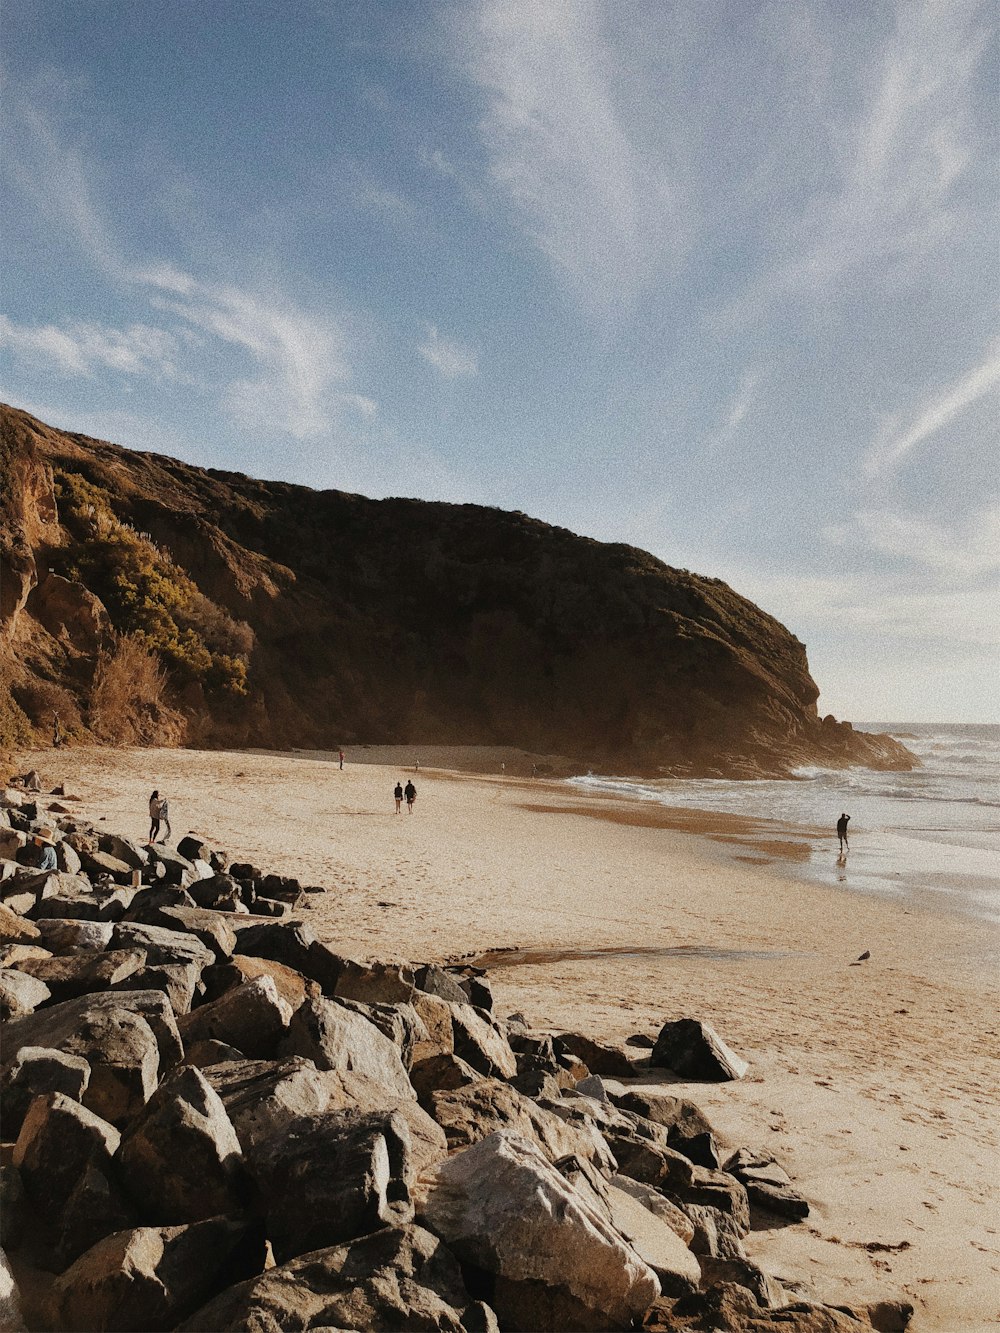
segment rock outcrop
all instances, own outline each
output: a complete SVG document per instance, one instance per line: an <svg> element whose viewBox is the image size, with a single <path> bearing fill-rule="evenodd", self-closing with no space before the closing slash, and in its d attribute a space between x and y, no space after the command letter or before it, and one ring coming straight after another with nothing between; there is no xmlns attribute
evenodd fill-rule
<svg viewBox="0 0 1000 1333"><path fill-rule="evenodd" d="M519 514L475 506L365 497L252 480L54 430L19 410L2 406L0 466L0 667L9 675L13 700L0 725L12 745L51 734L55 713L68 733L102 735L102 718L115 698L115 738L329 748L346 743L505 744L548 757L559 772L580 765L614 771L759 776L806 763L912 768L912 756L893 739L855 733L849 723L819 718L804 646L778 622L720 581L668 567L641 549L592 541ZM158 651L173 684L166 691L141 651L128 657L130 634ZM408 578L397 577L403 551ZM403 683L394 663L408 662Z"/></svg>

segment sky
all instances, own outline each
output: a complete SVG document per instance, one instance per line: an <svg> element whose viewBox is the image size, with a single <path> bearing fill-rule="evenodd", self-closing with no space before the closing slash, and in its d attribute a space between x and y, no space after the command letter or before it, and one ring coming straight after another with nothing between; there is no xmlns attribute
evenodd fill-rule
<svg viewBox="0 0 1000 1333"><path fill-rule="evenodd" d="M638 545L672 565L723 579L782 621L806 643L822 711L857 721L1000 721L1000 333L997 7L982 0L463 0L459 3L328 0L7 0L0 43L3 265L0 289L0 397L57 426L209 466L340 490L480 503L522 511L597 539Z"/></svg>

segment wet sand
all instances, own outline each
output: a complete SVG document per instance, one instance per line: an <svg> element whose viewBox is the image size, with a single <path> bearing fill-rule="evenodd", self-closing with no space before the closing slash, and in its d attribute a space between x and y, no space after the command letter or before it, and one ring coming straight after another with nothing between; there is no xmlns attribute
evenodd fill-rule
<svg viewBox="0 0 1000 1333"><path fill-rule="evenodd" d="M806 1297L837 1301L904 1295L917 1306L916 1330L986 1330L1000 1320L1000 1144L997 1094L1000 1053L996 960L1000 932L989 923L932 914L899 902L824 889L734 858L753 853L747 820L570 793L558 783L499 775L522 751L435 751L432 759L452 771L430 770L431 752L393 751L370 748L340 771L329 756L127 750L42 752L25 761L82 796L87 815L142 840L147 832L146 802L153 787L169 793L174 839L193 829L231 854L327 887L304 918L334 947L359 957L447 960L524 949L527 957L498 956L492 975L501 1013L522 1010L537 1027L578 1030L619 1042L635 1032L653 1036L665 1019L688 1015L707 1019L752 1065L747 1079L734 1085L671 1085L702 1105L728 1143L773 1151L811 1202L813 1215L804 1224L754 1233L748 1246L757 1261ZM393 814L392 786L411 775L419 790L413 816ZM766 831L772 856L788 838ZM871 961L851 966L869 948Z"/></svg>

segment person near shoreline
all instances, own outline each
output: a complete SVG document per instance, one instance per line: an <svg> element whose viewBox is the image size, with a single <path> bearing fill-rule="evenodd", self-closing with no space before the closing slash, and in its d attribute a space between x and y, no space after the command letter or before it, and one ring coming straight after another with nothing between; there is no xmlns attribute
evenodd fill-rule
<svg viewBox="0 0 1000 1333"><path fill-rule="evenodd" d="M344 766L344 762L345 756L342 748L339 752L339 769L343 770Z"/></svg>
<svg viewBox="0 0 1000 1333"><path fill-rule="evenodd" d="M848 833L848 826L851 816L845 813L842 813L836 824L836 832L838 837L841 855L845 850L849 850Z"/></svg>
<svg viewBox="0 0 1000 1333"><path fill-rule="evenodd" d="M412 781L408 781L404 790L404 794L409 815L411 814L416 797L416 789Z"/></svg>
<svg viewBox="0 0 1000 1333"><path fill-rule="evenodd" d="M403 788L401 782L397 782L394 790L395 808L395 813L398 814L401 812L401 805L404 794Z"/></svg>

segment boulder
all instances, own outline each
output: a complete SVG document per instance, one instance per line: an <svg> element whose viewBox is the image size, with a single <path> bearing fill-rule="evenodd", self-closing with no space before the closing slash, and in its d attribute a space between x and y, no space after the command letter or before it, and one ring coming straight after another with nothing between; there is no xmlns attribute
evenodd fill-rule
<svg viewBox="0 0 1000 1333"><path fill-rule="evenodd" d="M478 1082L483 1076L453 1053L433 1055L414 1064L409 1071L410 1081L421 1103L429 1103L434 1092L454 1090Z"/></svg>
<svg viewBox="0 0 1000 1333"><path fill-rule="evenodd" d="M114 926L111 922L88 921L77 919L42 919L35 923L41 942L56 955L86 951L98 951L109 947Z"/></svg>
<svg viewBox="0 0 1000 1333"><path fill-rule="evenodd" d="M596 1041L577 1033L564 1032L559 1034L558 1041L572 1054L582 1061L593 1074L614 1078L633 1078L636 1070L627 1056L616 1047Z"/></svg>
<svg viewBox="0 0 1000 1333"><path fill-rule="evenodd" d="M299 1055L311 1060L321 1069L365 1074L401 1097L416 1098L397 1047L364 1017L327 998L315 997L307 1000L291 1018L287 1032L279 1047L279 1055Z"/></svg>
<svg viewBox="0 0 1000 1333"><path fill-rule="evenodd" d="M107 851L82 849L79 854L83 869L93 878L104 875L109 876L119 885L130 885L132 881L132 870L138 867ZM143 860L139 865L146 864Z"/></svg>
<svg viewBox="0 0 1000 1333"><path fill-rule="evenodd" d="M6 1254L0 1249L0 1327L12 1333L25 1333L26 1327L22 1314L20 1293Z"/></svg>
<svg viewBox="0 0 1000 1333"><path fill-rule="evenodd" d="M632 1112L666 1128L668 1145L686 1156L696 1164L715 1169L721 1167L721 1158L712 1127L700 1109L692 1102L686 1099L642 1088L610 1093L611 1101L620 1108Z"/></svg>
<svg viewBox="0 0 1000 1333"><path fill-rule="evenodd" d="M268 958L285 965L318 983L326 995L333 996L342 970L344 960L318 941L311 929L300 922L239 924L237 952L246 955Z"/></svg>
<svg viewBox="0 0 1000 1333"><path fill-rule="evenodd" d="M301 1116L258 1147L253 1154L252 1169L266 1212L267 1234L279 1263L305 1252L350 1240L386 1225L401 1226L412 1220L410 1137L407 1123L398 1113L343 1111Z"/></svg>
<svg viewBox="0 0 1000 1333"><path fill-rule="evenodd" d="M747 1259L705 1257L700 1260L704 1286L730 1283L738 1285L751 1291L760 1306L769 1309L777 1309L787 1304L787 1298L781 1284Z"/></svg>
<svg viewBox="0 0 1000 1333"><path fill-rule="evenodd" d="M416 1039L410 1058L411 1066L439 1054L449 1055L454 1053L454 1032L452 1022L452 1005L440 998L416 989L409 1003L423 1025L427 1036Z"/></svg>
<svg viewBox="0 0 1000 1333"><path fill-rule="evenodd" d="M42 939L40 927L24 918L5 904L0 903L0 942L7 944L30 944Z"/></svg>
<svg viewBox="0 0 1000 1333"><path fill-rule="evenodd" d="M694 1229L690 1247L695 1255L722 1258L746 1259L746 1252L741 1239L747 1232L732 1215L712 1206L681 1201L678 1206L689 1219Z"/></svg>
<svg viewBox="0 0 1000 1333"><path fill-rule="evenodd" d="M495 1009L494 997L491 984L488 977L484 975L473 975L462 980L460 984L468 996L470 1003L475 1007L493 1013Z"/></svg>
<svg viewBox="0 0 1000 1333"><path fill-rule="evenodd" d="M34 1098L57 1092L77 1102L81 1102L89 1082L91 1068L84 1058L58 1050L35 1046L25 1046L18 1050L0 1072L0 1115L4 1139L11 1140L18 1136L27 1110Z"/></svg>
<svg viewBox="0 0 1000 1333"><path fill-rule="evenodd" d="M662 1027L650 1056L650 1065L668 1068L682 1077L718 1081L742 1079L749 1068L748 1064L731 1050L711 1026L698 1020L685 1018L669 1022Z"/></svg>
<svg viewBox="0 0 1000 1333"><path fill-rule="evenodd" d="M193 1043L186 1051L184 1062L201 1069L206 1069L216 1064L231 1060L243 1061L247 1058L242 1051L225 1043L213 1039Z"/></svg>
<svg viewBox="0 0 1000 1333"><path fill-rule="evenodd" d="M612 1225L633 1247L642 1259L657 1275L663 1293L672 1296L681 1296L696 1290L701 1279L701 1269L697 1260L677 1233L668 1223L628 1192L610 1184L606 1187Z"/></svg>
<svg viewBox="0 0 1000 1333"><path fill-rule="evenodd" d="M302 1116L327 1110L332 1096L338 1098L342 1087L336 1074L317 1070L311 1062L300 1057L290 1057L280 1061L269 1060L230 1059L204 1067L205 1079L219 1096L233 1125L244 1152L252 1155L254 1149L275 1134L282 1133L292 1121Z"/></svg>
<svg viewBox="0 0 1000 1333"><path fill-rule="evenodd" d="M294 907L301 899L303 890L299 880L295 878L271 873L264 876L259 880L255 882L255 893L259 897L285 902Z"/></svg>
<svg viewBox="0 0 1000 1333"><path fill-rule="evenodd" d="M809 1215L809 1205L805 1197L795 1190L787 1173L777 1162L765 1155L742 1147L726 1160L724 1169L738 1179L746 1189L752 1212L765 1212L793 1220L801 1220Z"/></svg>
<svg viewBox="0 0 1000 1333"><path fill-rule="evenodd" d="M91 1162L79 1178L64 1205L53 1218L53 1237L46 1264L59 1273L104 1237L135 1225L137 1220L114 1177L110 1177L106 1171Z"/></svg>
<svg viewBox="0 0 1000 1333"><path fill-rule="evenodd" d="M872 1325L867 1319L861 1320L841 1309L799 1301L770 1310L760 1304L751 1290L737 1283L724 1282L709 1287L706 1291L683 1297L673 1305L667 1327L679 1330L710 1330L714 1333L870 1333Z"/></svg>
<svg viewBox="0 0 1000 1333"><path fill-rule="evenodd" d="M177 854L190 862L198 860L209 861L210 848L196 834L189 834L178 841L176 849Z"/></svg>
<svg viewBox="0 0 1000 1333"><path fill-rule="evenodd" d="M695 1228L690 1218L676 1205L671 1202L656 1190L626 1176L612 1175L607 1183L628 1194L670 1227L681 1240L690 1249L695 1233Z"/></svg>
<svg viewBox="0 0 1000 1333"><path fill-rule="evenodd" d="M6 1041L14 1051L25 1045L44 1046L62 1050L71 1049L81 1025L96 1013L116 1009L125 1009L138 1014L149 1024L157 1043L161 1071L170 1067L182 1057L183 1051L175 1019L164 994L150 990L130 990L83 996L48 1007L22 1019L12 1020L6 1031Z"/></svg>
<svg viewBox="0 0 1000 1333"><path fill-rule="evenodd" d="M81 995L105 990L128 981L146 961L142 950L114 950L98 953L66 955L21 963L20 970L44 983L48 988L54 1001L61 1002Z"/></svg>
<svg viewBox="0 0 1000 1333"><path fill-rule="evenodd" d="M179 886L157 883L140 889L136 894L123 919L128 922L159 926L163 925L159 918L160 909L167 907L185 907L192 908L197 905L187 890Z"/></svg>
<svg viewBox="0 0 1000 1333"><path fill-rule="evenodd" d="M196 878L192 862L177 852L162 844L157 844L149 848L150 861L155 865L163 866L163 877L166 882L172 884L183 884Z"/></svg>
<svg viewBox="0 0 1000 1333"><path fill-rule="evenodd" d="M450 1150L457 1151L479 1142L501 1130L513 1131L534 1144L553 1162L569 1155L574 1155L596 1163L600 1168L613 1169L614 1160L602 1135L587 1123L569 1123L519 1092L508 1084L495 1079L481 1078L474 1083L451 1090L433 1093L427 1107L434 1120L444 1129Z"/></svg>
<svg viewBox="0 0 1000 1333"><path fill-rule="evenodd" d="M490 1309L470 1301L458 1263L438 1238L417 1225L385 1228L343 1244L308 1253L225 1291L181 1325L182 1333L242 1333L246 1330L335 1330L340 1329L387 1330L418 1329L436 1333L497 1333L498 1327Z"/></svg>
<svg viewBox="0 0 1000 1333"><path fill-rule="evenodd" d="M215 954L196 937L181 930L170 929L160 926L134 922L119 922L112 933L112 947L117 948L136 948L144 950L149 964L195 964L199 969L212 965L215 961Z"/></svg>
<svg viewBox="0 0 1000 1333"><path fill-rule="evenodd" d="M163 907L159 913L159 920L165 927L182 931L198 939L205 947L213 952L217 961L226 962L236 948L236 937L227 914L196 907Z"/></svg>
<svg viewBox="0 0 1000 1333"><path fill-rule="evenodd" d="M200 966L194 962L163 964L141 966L128 977L112 986L111 990L157 990L163 992L172 1011L177 1017L189 1013L201 985L202 972Z"/></svg>
<svg viewBox="0 0 1000 1333"><path fill-rule="evenodd" d="M445 1241L461 1263L479 1268L490 1282L489 1301L505 1328L561 1330L624 1329L639 1323L661 1292L655 1275L610 1223L573 1188L534 1145L510 1132L501 1132L448 1159L420 1178L419 1214L421 1222Z"/></svg>
<svg viewBox="0 0 1000 1333"><path fill-rule="evenodd" d="M73 919L83 921L105 922L120 921L129 905L134 891L130 888L119 887L114 889L88 886L86 890L74 893L61 892L57 895L43 897L34 904L30 914L36 922L46 918Z"/></svg>
<svg viewBox="0 0 1000 1333"><path fill-rule="evenodd" d="M126 1130L116 1159L124 1184L144 1216L163 1224L190 1222L240 1210L248 1196L240 1143L222 1101L200 1071L185 1064L165 1078L140 1117Z"/></svg>
<svg viewBox="0 0 1000 1333"><path fill-rule="evenodd" d="M19 1170L26 1195L40 1218L53 1223L58 1219L78 1182L88 1168L92 1166L106 1176L110 1174L112 1158L120 1143L119 1133L113 1126L62 1093L54 1092L35 1098L29 1106L13 1150L13 1163Z"/></svg>
<svg viewBox="0 0 1000 1333"><path fill-rule="evenodd" d="M82 1099L85 1106L119 1128L129 1122L144 1106L156 1088L160 1069L159 1048L151 1027L140 1014L125 1008L90 1008L82 1016L75 1031L64 1035L58 1049L85 1059L90 1067L90 1078Z"/></svg>
<svg viewBox="0 0 1000 1333"><path fill-rule="evenodd" d="M234 1253L246 1234L246 1225L220 1217L185 1226L136 1228L108 1236L83 1254L55 1283L54 1294L60 1329L82 1333L107 1330L170 1330L229 1281Z"/></svg>
<svg viewBox="0 0 1000 1333"><path fill-rule="evenodd" d="M414 1049L423 1048L428 1036L427 1029L412 1006L408 1004L372 1004L336 997L338 1003L363 1016L389 1038L398 1049L405 1067L409 1070L412 1064Z"/></svg>
<svg viewBox="0 0 1000 1333"><path fill-rule="evenodd" d="M247 913L247 907L244 903L241 888L237 881L227 874L214 874L204 861L194 861L196 870L204 867L207 871L200 879L193 882L188 886L188 893L197 907L205 909L230 913L238 912Z"/></svg>
<svg viewBox="0 0 1000 1333"><path fill-rule="evenodd" d="M132 840L112 833L100 833L98 840L98 846L101 851L107 853L131 869L143 869L146 865L149 858L147 849L142 848Z"/></svg>
<svg viewBox="0 0 1000 1333"><path fill-rule="evenodd" d="M205 988L205 1000L210 1002L237 986L261 976L268 976L273 980L279 994L294 1012L308 996L318 990L317 983L307 980L302 974L287 966L270 959L254 957L237 953L222 964L218 964L206 969L202 976Z"/></svg>
<svg viewBox="0 0 1000 1333"><path fill-rule="evenodd" d="M411 1097L400 1097L380 1083L364 1075L350 1072L332 1073L322 1075L330 1080L327 1110L354 1110L368 1112L382 1112L397 1111L406 1121L410 1131L412 1171L415 1175L448 1155L448 1142L443 1128Z"/></svg>
<svg viewBox="0 0 1000 1333"><path fill-rule="evenodd" d="M82 869L82 861L75 849L66 840L60 840L56 846L56 854L58 867L61 872L72 875L78 875Z"/></svg>
<svg viewBox="0 0 1000 1333"><path fill-rule="evenodd" d="M466 1005L470 1003L469 996L453 975L436 966L429 965L418 968L414 975L415 986L452 1004Z"/></svg>
<svg viewBox="0 0 1000 1333"><path fill-rule="evenodd" d="M3 968L0 972L0 1020L6 1021L12 1018L19 1018L33 1013L35 1009L45 1004L52 997L49 988L41 981L23 970Z"/></svg>
<svg viewBox="0 0 1000 1333"><path fill-rule="evenodd" d="M487 1076L499 1078L509 1078L517 1073L516 1057L498 1021L484 1011L477 1011L470 1005L457 1005L452 1006L452 1020L454 1052L475 1069Z"/></svg>
<svg viewBox="0 0 1000 1333"><path fill-rule="evenodd" d="M236 1047L252 1058L263 1059L273 1058L279 1043L287 1031L292 1012L290 1006L279 996L274 980L265 974L224 993L217 1001L201 1006L180 1018L178 1026L185 1043L207 1040L219 1040Z"/></svg>

